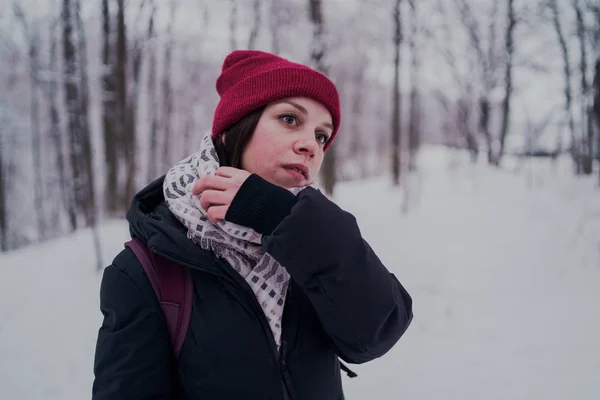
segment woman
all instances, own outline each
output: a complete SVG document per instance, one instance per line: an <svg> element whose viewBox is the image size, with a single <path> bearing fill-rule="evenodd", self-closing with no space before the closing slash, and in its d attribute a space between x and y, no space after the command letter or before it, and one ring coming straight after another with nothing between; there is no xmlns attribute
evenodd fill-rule
<svg viewBox="0 0 600 400"><path fill-rule="evenodd" d="M167 174L137 194L128 213L131 234L156 252L189 268L194 287L191 320L179 357L173 358L166 327L155 293L136 256L128 249L123 250L105 270L101 286L101 308L104 318L97 342L94 372L93 398L97 400L142 399L343 399L339 358L349 363L364 363L384 355L398 340L412 320L412 300L397 279L388 271L362 237L354 217L340 208L311 186L340 125L339 96L333 83L325 76L305 66L259 51L235 51L226 58L216 87L221 99L215 111L212 132L205 136L199 152L179 162Z"/></svg>

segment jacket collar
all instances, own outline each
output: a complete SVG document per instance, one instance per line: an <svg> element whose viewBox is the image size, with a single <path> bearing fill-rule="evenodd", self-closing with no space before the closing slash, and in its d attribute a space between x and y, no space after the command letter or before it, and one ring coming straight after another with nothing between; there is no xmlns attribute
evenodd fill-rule
<svg viewBox="0 0 600 400"><path fill-rule="evenodd" d="M137 237L156 253L171 259L181 264L192 268L220 274L224 273L218 266L216 256L211 252L203 249L187 238L187 228L176 219L169 209L165 201L162 188L164 175L151 183L135 195L126 216L129 223L131 237Z"/></svg>

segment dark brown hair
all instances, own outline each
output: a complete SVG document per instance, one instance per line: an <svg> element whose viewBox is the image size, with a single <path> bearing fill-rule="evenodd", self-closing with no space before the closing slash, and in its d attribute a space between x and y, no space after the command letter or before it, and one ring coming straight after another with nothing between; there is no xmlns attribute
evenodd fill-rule
<svg viewBox="0 0 600 400"><path fill-rule="evenodd" d="M251 138L263 112L266 106L264 106L251 112L218 136L214 141L215 148L220 161L220 166L227 166L241 169L242 155ZM225 136L225 143L223 143L223 136Z"/></svg>

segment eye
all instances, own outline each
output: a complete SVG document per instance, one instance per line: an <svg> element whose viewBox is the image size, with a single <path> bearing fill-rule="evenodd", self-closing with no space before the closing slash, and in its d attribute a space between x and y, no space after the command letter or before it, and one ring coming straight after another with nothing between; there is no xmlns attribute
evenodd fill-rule
<svg viewBox="0 0 600 400"><path fill-rule="evenodd" d="M329 140L330 136L324 133L317 133L315 136L315 137L320 144L326 144Z"/></svg>
<svg viewBox="0 0 600 400"><path fill-rule="evenodd" d="M295 115L291 114L284 114L279 117L279 119L283 121L285 124L290 125L297 125L298 123L297 117Z"/></svg>

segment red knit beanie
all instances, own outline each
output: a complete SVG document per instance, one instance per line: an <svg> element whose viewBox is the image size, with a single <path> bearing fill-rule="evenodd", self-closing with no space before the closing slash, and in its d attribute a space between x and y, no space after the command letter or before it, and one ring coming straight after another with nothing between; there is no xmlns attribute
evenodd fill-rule
<svg viewBox="0 0 600 400"><path fill-rule="evenodd" d="M325 150L330 146L339 128L341 118L340 113L339 95L335 86L325 75L304 65L291 62L276 55L260 51L248 50L237 50L228 55L225 59L222 68L222 72L216 83L216 89L221 98L215 110L213 123L212 134L213 139L254 110L278 100L290 97L305 97L310 98L320 103L328 109L331 114L333 122L333 131L330 139L326 145Z"/></svg>

